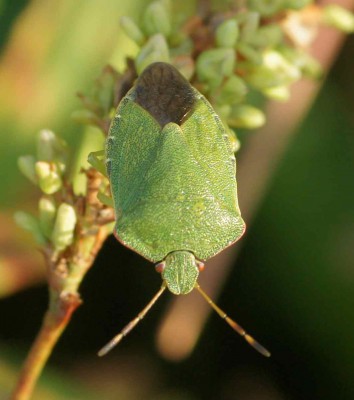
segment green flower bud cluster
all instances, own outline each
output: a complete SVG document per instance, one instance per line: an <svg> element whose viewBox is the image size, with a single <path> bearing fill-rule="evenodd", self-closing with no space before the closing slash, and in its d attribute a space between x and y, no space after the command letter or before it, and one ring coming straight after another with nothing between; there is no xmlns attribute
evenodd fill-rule
<svg viewBox="0 0 354 400"><path fill-rule="evenodd" d="M30 155L23 156L18 159L18 165L20 170L31 182L39 187L43 194L39 201L37 218L30 214L22 211L16 212L14 217L18 225L32 233L37 243L41 245L49 244L53 245L54 253L58 253L73 243L75 224L76 226L76 213L74 207L70 204L58 201L55 195L60 193L63 188L64 175L66 171L67 155L67 147L64 141L60 140L51 130L41 130L37 137L37 147L36 156Z"/></svg>
<svg viewBox="0 0 354 400"><path fill-rule="evenodd" d="M309 40L313 40L317 26L324 23L347 32L354 31L354 15L335 4L321 8L314 5L312 0L248 0L241 11L225 18L218 18L219 22L214 29L213 47L206 49L200 53L196 61L197 80L203 83L202 89L228 127L252 129L262 126L265 122L265 117L262 111L252 104L247 104L253 92L257 92L268 98L284 102L290 97L290 86L303 77L318 78L323 73L319 62L308 53ZM301 41L291 43L286 25L290 23L293 34L306 35L305 47L298 46ZM309 14L311 18L311 26L307 26Z"/></svg>
<svg viewBox="0 0 354 400"><path fill-rule="evenodd" d="M166 62L170 62L169 51L168 45L166 40L162 33L156 33L148 39L148 40L142 48L136 58L135 62L136 70L139 75L146 67L152 63L159 61Z"/></svg>
<svg viewBox="0 0 354 400"><path fill-rule="evenodd" d="M168 41L172 32L172 24L170 16L170 4L168 0L157 0L150 3L145 10L142 17L141 26L137 24L130 18L125 16L120 19L120 24L125 33L141 48L135 60L135 69L139 75L149 64L157 61L170 62L169 44Z"/></svg>
<svg viewBox="0 0 354 400"><path fill-rule="evenodd" d="M347 32L354 32L354 15L337 5L318 6L313 0L244 0L242 9L210 13L205 19L199 19L194 16L187 20L183 26L178 26L172 17L172 5L178 10L178 4L165 0L154 0L147 6L138 22L128 17L122 17L120 21L121 28L140 48L133 63L128 66L130 80L125 76L111 70L107 76L102 78L106 83L100 84L95 96L90 99L82 97L86 109L75 113L75 119L85 123L92 123L107 130L115 102L117 90L121 84L120 94L125 94L128 84L133 84L135 78L150 64L158 61L169 62L176 66L184 76L208 98L226 125L230 128L254 129L263 125L266 119L262 110L255 105L253 99L263 97L285 102L289 97L291 85L303 77L318 78L322 72L319 62L308 54L309 45L314 38L319 24L327 24Z"/></svg>
<svg viewBox="0 0 354 400"><path fill-rule="evenodd" d="M354 16L352 13L336 4L331 4L324 7L323 12L323 23L327 24L347 33L351 33L354 32Z"/></svg>
<svg viewBox="0 0 354 400"><path fill-rule="evenodd" d="M94 84L91 94L87 96L80 93L78 95L81 100L84 107L83 109L77 110L72 113L72 118L75 122L86 125L92 125L96 126L105 132L109 127L112 109L115 106L117 101L116 96L116 88L121 77L115 69L110 66L106 66Z"/></svg>
<svg viewBox="0 0 354 400"><path fill-rule="evenodd" d="M21 172L33 183L39 186L42 191L47 195L51 195L59 191L62 187L63 183L62 179L64 175L66 167L67 148L65 143L60 139L50 130L41 130L37 137L37 156L27 155L19 157L18 162L18 166Z"/></svg>
<svg viewBox="0 0 354 400"><path fill-rule="evenodd" d="M317 24L326 23L349 32L352 28L353 15L337 6L328 6L322 9L312 4L313 0L247 0L244 8L237 13L218 14L214 20L212 15L208 26L204 26L204 32L212 32L210 40L200 50L200 44L194 39L200 37L198 25L196 30L177 30L171 21L171 6L168 1L155 0L145 9L140 26L127 17L122 18L121 25L128 36L141 47L135 61L136 70L139 75L150 63L158 61L171 62L207 96L224 122L231 128L242 128L253 129L262 126L265 122L265 114L254 105L249 103L252 92L259 92L264 96L275 100L284 101L288 99L290 94L290 86L304 76L315 78L321 75L321 65L307 53L306 49L300 47L298 42L292 44L289 40L289 28L284 28L285 24L291 25L290 30L297 35L306 35L306 45L313 36L312 26L308 28L302 18L302 13L310 13L318 15Z"/></svg>
<svg viewBox="0 0 354 400"><path fill-rule="evenodd" d="M56 255L72 244L74 240L74 235L77 218L75 208L70 204L63 202L57 207L54 197L42 196L39 202L38 218L29 213L21 211L16 212L14 216L16 223L22 228L31 232L36 242L40 245L51 245L54 251L54 255Z"/></svg>
<svg viewBox="0 0 354 400"><path fill-rule="evenodd" d="M313 3L313 0L248 0L248 5L250 10L253 10L257 12L263 17L269 17L273 16L278 13L289 9L293 9L298 10L303 8Z"/></svg>

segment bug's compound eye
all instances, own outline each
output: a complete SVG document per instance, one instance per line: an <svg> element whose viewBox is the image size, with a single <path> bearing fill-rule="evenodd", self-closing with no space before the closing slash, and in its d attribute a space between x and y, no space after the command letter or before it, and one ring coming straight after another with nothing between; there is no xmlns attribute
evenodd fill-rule
<svg viewBox="0 0 354 400"><path fill-rule="evenodd" d="M196 264L199 271L202 272L205 268L205 264L203 262L196 260Z"/></svg>
<svg viewBox="0 0 354 400"><path fill-rule="evenodd" d="M161 262L157 264L156 263L155 268L156 272L161 273L162 273L165 267L166 263L165 262Z"/></svg>

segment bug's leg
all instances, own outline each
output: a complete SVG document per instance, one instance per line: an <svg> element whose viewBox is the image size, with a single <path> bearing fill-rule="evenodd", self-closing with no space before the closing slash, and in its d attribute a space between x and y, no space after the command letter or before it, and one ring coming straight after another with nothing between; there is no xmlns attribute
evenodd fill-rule
<svg viewBox="0 0 354 400"><path fill-rule="evenodd" d="M100 201L100 202L109 207L113 208L114 206L113 200L112 197L107 195L102 192L98 192L97 197Z"/></svg>
<svg viewBox="0 0 354 400"><path fill-rule="evenodd" d="M105 164L105 157L104 150L99 151L91 152L88 156L88 163L106 177L107 175Z"/></svg>
<svg viewBox="0 0 354 400"><path fill-rule="evenodd" d="M107 172L105 162L105 158L104 149L99 151L95 151L89 154L87 158L88 163L99 172L107 178ZM97 197L99 201L108 207L113 207L113 202L112 197L108 195L109 190L108 185L108 181L106 182L102 182L100 189L101 190L97 193Z"/></svg>
<svg viewBox="0 0 354 400"><path fill-rule="evenodd" d="M123 328L119 334L118 334L101 349L98 353L99 356L103 356L106 354L114 347L134 328L144 317L156 302L162 294L166 288L166 283L164 282L159 290L150 301L138 315Z"/></svg>
<svg viewBox="0 0 354 400"><path fill-rule="evenodd" d="M259 343L251 336L238 324L233 320L222 310L216 305L213 301L201 288L197 282L195 288L200 292L203 297L218 314L224 320L239 334L255 349L260 353L266 357L270 357L271 353Z"/></svg>
<svg viewBox="0 0 354 400"><path fill-rule="evenodd" d="M88 156L88 161L90 165L106 177L107 177L107 173L105 163L105 157L104 150L100 150L102 151L91 152ZM100 191L98 192L97 196L100 201L105 205L109 207L114 207L112 198L108 195L106 190L107 186L108 185L101 185Z"/></svg>

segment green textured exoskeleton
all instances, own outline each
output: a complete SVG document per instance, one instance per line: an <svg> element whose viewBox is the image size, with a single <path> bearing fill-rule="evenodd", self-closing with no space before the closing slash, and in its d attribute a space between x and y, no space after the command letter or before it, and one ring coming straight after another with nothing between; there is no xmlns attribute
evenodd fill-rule
<svg viewBox="0 0 354 400"><path fill-rule="evenodd" d="M145 308L119 335L103 348L100 354L104 354L126 335L144 316L167 286L173 294L187 294L194 288L198 289L220 315L255 347L264 354L269 355L261 346L214 304L197 283L198 274L203 265L202 260L206 260L218 253L241 237L245 229L238 205L236 179L236 163L227 132L210 104L172 65L160 62L149 65L138 78L135 85L121 101L111 125L106 144L106 166L111 189L116 217L114 233L119 241L152 262L157 263L157 270L162 273L163 284L160 290Z"/></svg>

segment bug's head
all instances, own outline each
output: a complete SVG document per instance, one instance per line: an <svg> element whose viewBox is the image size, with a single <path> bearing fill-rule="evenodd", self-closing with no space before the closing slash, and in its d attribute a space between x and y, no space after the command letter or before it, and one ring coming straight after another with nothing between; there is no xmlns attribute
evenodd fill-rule
<svg viewBox="0 0 354 400"><path fill-rule="evenodd" d="M193 253L186 251L176 251L167 255L167 256L162 263L157 264L156 268L158 272L161 272L162 278L166 283L168 288L172 293L177 295L182 294L186 294L193 290L195 286L199 273L202 268L203 264L195 259Z"/></svg>

